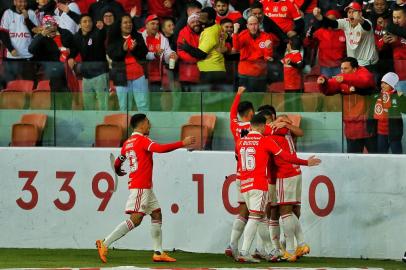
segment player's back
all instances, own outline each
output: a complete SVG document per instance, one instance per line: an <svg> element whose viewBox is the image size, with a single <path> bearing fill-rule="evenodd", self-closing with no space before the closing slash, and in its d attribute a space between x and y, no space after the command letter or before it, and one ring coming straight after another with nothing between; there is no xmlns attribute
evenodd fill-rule
<svg viewBox="0 0 406 270"><path fill-rule="evenodd" d="M121 151L121 155L125 155L129 162L130 172L129 177L130 179L129 184L129 188L143 188L147 189L152 188L152 177L153 161L152 152L149 151L149 147L154 143L147 137L140 133L134 132L124 143Z"/></svg>
<svg viewBox="0 0 406 270"><path fill-rule="evenodd" d="M266 141L265 137L261 134L257 132L251 131L248 135L240 139L237 144L238 161L240 170L241 188L241 192L245 192L252 189L268 190L268 184L267 167L269 156L267 150L262 146Z"/></svg>
<svg viewBox="0 0 406 270"><path fill-rule="evenodd" d="M289 162L285 160L278 156L274 156L274 163L276 167L272 168L275 170L277 178L287 178L295 176L301 174L300 166ZM274 141L279 145L282 150L291 154L296 157L297 157L295 146L293 139L291 135L290 131L284 135L275 135L271 136Z"/></svg>

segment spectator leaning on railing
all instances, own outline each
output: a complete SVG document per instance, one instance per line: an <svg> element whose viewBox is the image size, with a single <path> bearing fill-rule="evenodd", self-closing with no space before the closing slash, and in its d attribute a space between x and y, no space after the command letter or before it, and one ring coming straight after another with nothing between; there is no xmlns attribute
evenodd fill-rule
<svg viewBox="0 0 406 270"><path fill-rule="evenodd" d="M342 60L341 67L341 73L334 77L328 78L324 76L320 76L317 80L321 90L326 95L343 94L343 114L344 132L347 143L347 153L362 153L365 146L369 153L376 153L377 149L376 132L376 126L373 120L369 118L370 100L369 96L375 92L375 86L374 75L364 67L359 66L357 60L352 57L348 57Z"/></svg>

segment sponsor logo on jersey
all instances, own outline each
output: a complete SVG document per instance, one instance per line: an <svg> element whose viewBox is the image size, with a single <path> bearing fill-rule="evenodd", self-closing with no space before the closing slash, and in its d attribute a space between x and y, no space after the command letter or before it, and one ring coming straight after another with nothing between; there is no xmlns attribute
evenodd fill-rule
<svg viewBox="0 0 406 270"><path fill-rule="evenodd" d="M265 42L264 43L263 41L259 43L259 48L260 48L262 49L266 47Z"/></svg>
<svg viewBox="0 0 406 270"><path fill-rule="evenodd" d="M31 38L31 37L30 33L24 32L10 32L9 35L10 33L10 38Z"/></svg>

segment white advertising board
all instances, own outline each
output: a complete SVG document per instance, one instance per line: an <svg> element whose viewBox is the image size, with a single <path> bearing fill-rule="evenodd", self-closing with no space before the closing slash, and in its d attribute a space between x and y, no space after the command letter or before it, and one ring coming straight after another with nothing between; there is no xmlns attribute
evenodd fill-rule
<svg viewBox="0 0 406 270"><path fill-rule="evenodd" d="M113 173L109 163L109 153L117 154L119 149L37 148L1 148L0 153L1 172L0 177L0 230L5 237L0 237L0 247L75 248L94 248L94 240L103 238L125 219L124 208L128 194L126 177L120 177L117 191L112 194L114 184ZM406 210L406 156L379 155L319 154L323 164L314 168L303 167L302 215L300 219L305 233L305 237L312 249L311 256L386 258L398 259L406 248ZM163 240L165 249L180 249L188 251L221 253L227 245L236 207L236 192L234 182L235 159L233 152L190 152L179 150L174 152L154 155L154 189L162 208L163 216ZM146 217L141 225L113 245L118 248L151 249L150 229L150 218ZM300 154L301 158L310 154Z"/></svg>

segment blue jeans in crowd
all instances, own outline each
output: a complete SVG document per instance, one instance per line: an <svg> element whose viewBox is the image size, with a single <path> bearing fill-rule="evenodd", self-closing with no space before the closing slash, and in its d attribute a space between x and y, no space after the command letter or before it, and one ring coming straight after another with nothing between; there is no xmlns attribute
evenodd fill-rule
<svg viewBox="0 0 406 270"><path fill-rule="evenodd" d="M127 86L116 86L116 88L119 104L120 110L123 111L132 110L133 100L134 100L137 106L138 111L149 111L149 102L148 83L144 75L136 80L131 80L127 82Z"/></svg>
<svg viewBox="0 0 406 270"><path fill-rule="evenodd" d="M320 70L320 72L321 74L330 78L337 75L337 74L341 73L341 71L340 67L322 67L321 65Z"/></svg>

